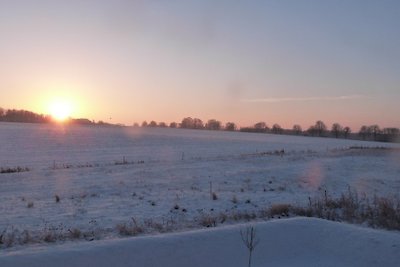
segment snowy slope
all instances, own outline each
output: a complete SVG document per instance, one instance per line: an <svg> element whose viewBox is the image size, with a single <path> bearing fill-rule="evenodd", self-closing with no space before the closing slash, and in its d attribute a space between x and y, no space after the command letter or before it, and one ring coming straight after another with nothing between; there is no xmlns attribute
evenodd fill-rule
<svg viewBox="0 0 400 267"><path fill-rule="evenodd" d="M247 225L238 225L220 228L182 233L104 241L97 241L90 243L70 243L50 247L44 246L0 254L0 267L17 267L21 266L40 267L54 266L61 267L67 266L84 267L88 266L105 267L111 266L120 267L127 266L150 267L185 267L220 266L238 267L247 266L247 252L240 238L240 229L244 229ZM256 228L259 244L254 251L253 266L385 266L398 266L400 259L400 233L371 229L340 223L308 218L295 218L252 224Z"/></svg>

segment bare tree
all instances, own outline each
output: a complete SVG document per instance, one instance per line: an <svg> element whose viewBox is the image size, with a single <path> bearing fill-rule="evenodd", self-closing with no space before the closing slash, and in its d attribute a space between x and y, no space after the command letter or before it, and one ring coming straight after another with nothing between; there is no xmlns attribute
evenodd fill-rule
<svg viewBox="0 0 400 267"><path fill-rule="evenodd" d="M236 128L236 124L232 122L227 122L225 126L225 130L228 131L235 131L237 127Z"/></svg>
<svg viewBox="0 0 400 267"><path fill-rule="evenodd" d="M368 127L364 125L360 128L360 129L358 134L365 140L366 138L370 136L371 132L370 134L370 130L369 127Z"/></svg>
<svg viewBox="0 0 400 267"><path fill-rule="evenodd" d="M317 133L317 129L316 131L315 126L311 126L307 129L307 133L312 136L315 136Z"/></svg>
<svg viewBox="0 0 400 267"><path fill-rule="evenodd" d="M275 123L273 126L271 131L273 132L271 133L277 134L281 134L283 133L283 129L282 128L279 124Z"/></svg>
<svg viewBox="0 0 400 267"><path fill-rule="evenodd" d="M152 121L147 125L150 127L157 127L157 122L153 121Z"/></svg>
<svg viewBox="0 0 400 267"><path fill-rule="evenodd" d="M380 127L377 125L372 125L367 128L369 128L369 132L373 134L374 140L376 141L378 136L381 132Z"/></svg>
<svg viewBox="0 0 400 267"><path fill-rule="evenodd" d="M169 126L171 128L177 128L177 126L178 126L176 122L171 122Z"/></svg>
<svg viewBox="0 0 400 267"><path fill-rule="evenodd" d="M266 132L268 128L267 127L266 123L264 122L259 122L255 124L254 127L255 131L260 132Z"/></svg>
<svg viewBox="0 0 400 267"><path fill-rule="evenodd" d="M158 127L164 128L168 126L167 125L165 122L159 122L158 125Z"/></svg>
<svg viewBox="0 0 400 267"><path fill-rule="evenodd" d="M296 124L294 126L293 124L292 132L293 130L294 134L298 135L302 133L302 127L300 125Z"/></svg>
<svg viewBox="0 0 400 267"><path fill-rule="evenodd" d="M351 133L351 128L347 126L343 128L343 133L345 138L347 139L348 137Z"/></svg>
<svg viewBox="0 0 400 267"><path fill-rule="evenodd" d="M259 241L256 237L256 231L254 227L252 226L250 226L246 228L245 231L241 230L240 232L241 238L244 244L247 248L249 252L248 267L251 267L252 255L253 251L257 245L258 245Z"/></svg>
<svg viewBox="0 0 400 267"><path fill-rule="evenodd" d="M147 127L148 125L147 121L143 121L141 125L141 127Z"/></svg>
<svg viewBox="0 0 400 267"><path fill-rule="evenodd" d="M193 128L194 123L192 118L191 117L187 117L183 119L181 123L181 128Z"/></svg>
<svg viewBox="0 0 400 267"><path fill-rule="evenodd" d="M332 126L331 131L333 135L334 133L334 135L337 139L341 133L343 129L343 127L338 123L334 123Z"/></svg>
<svg viewBox="0 0 400 267"><path fill-rule="evenodd" d="M396 128L385 128L382 130L383 136L383 140L389 142L396 142L400 137L400 129Z"/></svg>
<svg viewBox="0 0 400 267"><path fill-rule="evenodd" d="M214 119L210 119L206 124L205 128L209 130L220 130L221 128L221 122Z"/></svg>
<svg viewBox="0 0 400 267"><path fill-rule="evenodd" d="M194 118L193 121L193 125L194 129L204 129L204 125L202 120L198 118Z"/></svg>
<svg viewBox="0 0 400 267"><path fill-rule="evenodd" d="M323 136L325 133L327 129L326 125L325 124L325 123L320 120L319 120L315 123L314 128L315 130L318 135L319 136Z"/></svg>

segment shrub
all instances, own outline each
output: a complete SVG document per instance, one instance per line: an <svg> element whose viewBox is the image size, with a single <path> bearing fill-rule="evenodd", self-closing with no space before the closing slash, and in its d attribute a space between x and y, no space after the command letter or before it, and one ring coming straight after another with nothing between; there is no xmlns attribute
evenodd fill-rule
<svg viewBox="0 0 400 267"><path fill-rule="evenodd" d="M217 200L218 198L217 194L214 192L212 194L212 198L213 200Z"/></svg>
<svg viewBox="0 0 400 267"><path fill-rule="evenodd" d="M18 167L10 168L11 167L0 168L0 174L12 173L27 172L31 170L27 167L23 167L17 166Z"/></svg>
<svg viewBox="0 0 400 267"><path fill-rule="evenodd" d="M72 229L68 229L69 235L70 238L73 239L77 239L81 238L82 234L82 233L78 228L74 228Z"/></svg>
<svg viewBox="0 0 400 267"><path fill-rule="evenodd" d="M268 213L270 217L272 217L276 215L283 216L287 216L289 215L289 211L291 206L288 204L273 204L269 209Z"/></svg>

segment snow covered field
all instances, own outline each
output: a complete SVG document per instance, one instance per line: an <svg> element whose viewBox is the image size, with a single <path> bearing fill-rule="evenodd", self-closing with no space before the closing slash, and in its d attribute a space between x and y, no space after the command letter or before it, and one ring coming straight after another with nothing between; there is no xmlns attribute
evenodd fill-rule
<svg viewBox="0 0 400 267"><path fill-rule="evenodd" d="M92 240L105 240L120 237L126 228L141 225L144 234L204 228L204 219L213 214L232 214L236 212L256 212L273 204L288 203L307 204L309 197L323 194L326 190L330 196L337 196L351 188L367 195L398 196L400 189L400 154L398 150L380 149L375 147L392 147L399 148L399 144L388 144L346 140L244 133L148 128L67 127L50 125L0 123L0 168L29 168L28 172L0 173L0 232L13 233L17 236L9 248L0 249L0 253L23 253L27 247L37 247L32 240L41 235L49 242L57 241L65 246L78 243L85 247ZM391 237L400 247L398 232L383 233ZM165 240L159 237L138 240L146 244L152 240ZM3 260L8 262L15 258L0 258L0 267ZM375 149L349 149L352 147L367 147ZM273 244L265 241L266 249ZM223 266L216 262L208 266ZM150 263L142 266L159 266ZM296 220L288 221L296 226ZM311 266L320 264L311 262ZM200 263L196 266L206 266ZM304 224L309 222L300 220Z"/></svg>
<svg viewBox="0 0 400 267"><path fill-rule="evenodd" d="M34 267L45 267L49 266L66 267L72 266L77 267L95 266L100 267L116 266L125 267L137 266L144 267L187 267L220 266L238 267L247 266L248 253L241 240L240 231L246 227L245 224L221 228L183 233L162 235L119 240L99 241L89 246L83 243L30 249L26 251L10 253L6 256L0 256L0 266L5 267L27 266ZM364 267L373 266L398 266L400 259L400 234L358 227L347 224L307 218L295 218L293 219L277 220L254 224L259 242L253 253L252 262L252 267L277 266L360 266Z"/></svg>

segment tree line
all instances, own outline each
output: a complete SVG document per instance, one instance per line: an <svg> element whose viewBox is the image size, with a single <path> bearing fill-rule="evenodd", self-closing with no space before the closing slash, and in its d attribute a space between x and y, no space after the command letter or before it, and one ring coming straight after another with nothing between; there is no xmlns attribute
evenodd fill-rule
<svg viewBox="0 0 400 267"><path fill-rule="evenodd" d="M349 126L343 126L338 123L333 123L330 128L321 120L316 121L316 123L305 130L298 124L293 125L293 127L289 129L285 129L276 123L270 127L264 122L258 122L249 127L239 127L233 122L228 122L224 125L222 122L215 119L210 119L206 122L204 122L198 118L185 117L180 123L172 122L168 125L168 123L152 121L148 123L144 120L140 126L137 122L133 125L136 127L159 127L163 128L167 127L172 128L211 130L217 130L234 131L258 133L283 134L290 135L296 135L318 137L328 137L350 139L354 139L387 142L400 142L400 132L399 128L390 127L386 128L381 128L377 125L363 125L358 132L353 132Z"/></svg>
<svg viewBox="0 0 400 267"><path fill-rule="evenodd" d="M400 132L399 128L392 127L382 128L377 124L371 125L363 125L358 131L353 133L351 128L347 126L343 126L338 123L333 123L329 129L324 122L319 119L316 123L305 130L298 124L293 125L291 129L285 129L276 123L270 127L264 122L258 122L249 127L239 127L233 122L228 122L224 124L220 121L215 119L210 119L205 122L198 118L185 117L180 123L174 122L169 123L152 121L143 121L141 125L137 123L134 124L135 127L151 127L193 129L236 131L246 132L278 134L326 137L367 140L371 141L392 142L400 142ZM11 109L6 110L0 107L0 121L7 122L47 123L53 122L52 116L48 115L38 114L30 111ZM67 123L86 125L119 126L124 126L120 124L112 124L101 121L96 122L86 119L70 119Z"/></svg>
<svg viewBox="0 0 400 267"><path fill-rule="evenodd" d="M49 123L54 122L54 119L49 115L38 114L30 111L24 110L9 109L7 110L0 107L0 122L8 122L31 123ZM121 126L108 123L101 121L95 122L91 120L85 118L81 118L77 119L70 118L66 120L66 123L72 124L87 125L91 125L114 126Z"/></svg>
<svg viewBox="0 0 400 267"><path fill-rule="evenodd" d="M6 110L2 108L0 108L0 121L7 122L15 122L36 123L46 123L51 121L51 117L48 115L44 115L35 113L30 111L22 110L10 109Z"/></svg>

